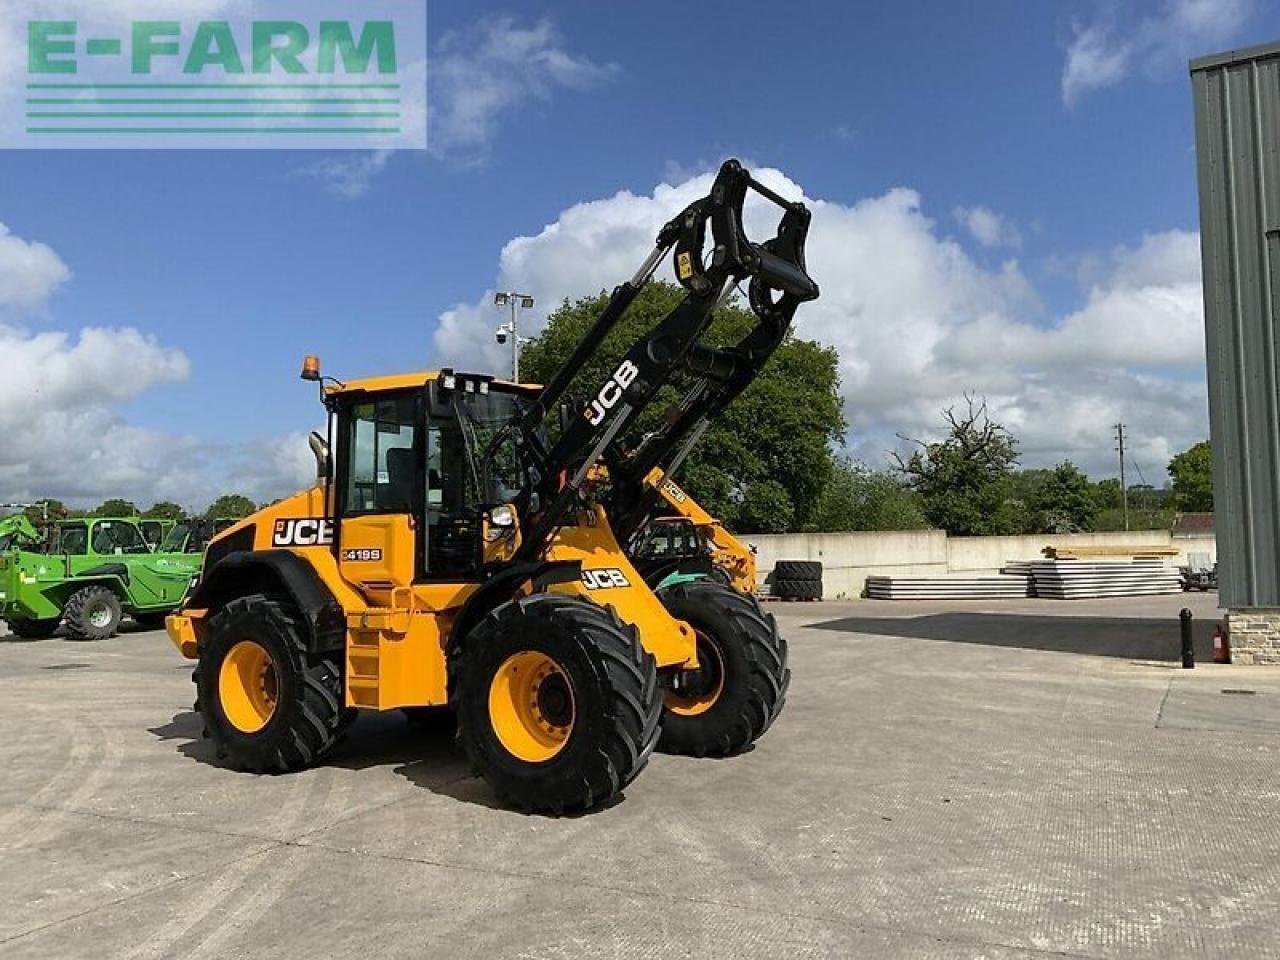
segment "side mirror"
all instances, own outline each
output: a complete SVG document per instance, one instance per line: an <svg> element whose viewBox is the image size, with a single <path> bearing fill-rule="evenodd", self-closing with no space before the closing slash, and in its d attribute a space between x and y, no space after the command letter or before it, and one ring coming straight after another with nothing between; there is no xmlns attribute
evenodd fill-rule
<svg viewBox="0 0 1280 960"><path fill-rule="evenodd" d="M326 440L313 430L308 437L308 443L316 461L317 480L323 481L327 479L329 474L330 449Z"/></svg>

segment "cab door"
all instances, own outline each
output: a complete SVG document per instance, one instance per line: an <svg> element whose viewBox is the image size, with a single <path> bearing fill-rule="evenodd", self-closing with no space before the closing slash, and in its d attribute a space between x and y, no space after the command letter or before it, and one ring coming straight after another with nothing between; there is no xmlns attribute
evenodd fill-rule
<svg viewBox="0 0 1280 960"><path fill-rule="evenodd" d="M437 619L417 601L413 585L419 565L419 544L426 501L424 454L423 404L420 390L352 400L339 417L336 487L337 559L342 576L364 596L366 609L347 609L346 664L343 672L347 705L382 710L411 706L441 705L447 702L447 671Z"/></svg>
<svg viewBox="0 0 1280 960"><path fill-rule="evenodd" d="M359 589L373 607L411 607L411 587L416 569L417 537L424 500L424 473L422 469L421 401L414 391L353 403L340 421L338 494L338 560L343 577Z"/></svg>

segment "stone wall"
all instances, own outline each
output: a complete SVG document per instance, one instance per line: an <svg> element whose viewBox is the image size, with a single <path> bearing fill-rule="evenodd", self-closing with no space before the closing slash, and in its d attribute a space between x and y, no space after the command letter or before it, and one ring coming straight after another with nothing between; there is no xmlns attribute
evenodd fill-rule
<svg viewBox="0 0 1280 960"><path fill-rule="evenodd" d="M1280 609L1249 608L1228 611L1227 621L1233 662L1243 664L1280 664Z"/></svg>

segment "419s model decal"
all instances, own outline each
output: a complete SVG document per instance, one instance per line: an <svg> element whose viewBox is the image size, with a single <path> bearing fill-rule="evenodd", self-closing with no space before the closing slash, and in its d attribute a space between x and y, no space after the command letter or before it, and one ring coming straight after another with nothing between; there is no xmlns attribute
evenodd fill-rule
<svg viewBox="0 0 1280 960"><path fill-rule="evenodd" d="M351 548L342 550L342 560L348 562L376 562L382 560L383 553L381 548Z"/></svg>
<svg viewBox="0 0 1280 960"><path fill-rule="evenodd" d="M331 520L323 518L295 518L277 520L273 528L272 545L276 547L296 547L327 546L333 543L333 524Z"/></svg>

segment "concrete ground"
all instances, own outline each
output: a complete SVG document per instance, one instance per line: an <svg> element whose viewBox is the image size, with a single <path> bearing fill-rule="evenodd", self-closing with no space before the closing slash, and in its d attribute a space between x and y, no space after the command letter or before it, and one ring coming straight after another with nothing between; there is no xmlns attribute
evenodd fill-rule
<svg viewBox="0 0 1280 960"><path fill-rule="evenodd" d="M1199 596L1099 602L1018 601L969 605L873 602L770 605L790 642L794 677L787 710L754 751L722 762L657 756L620 803L578 818L550 819L498 809L443 735L415 735L397 716L365 717L326 766L283 778L239 774L215 767L192 712L190 670L158 632L133 633L101 643L0 641L0 958L378 957L525 958L614 957L1274 958L1280 955L1280 672L1272 668L1205 666L1177 670L1177 608L1190 603L1208 630L1217 600Z"/></svg>

